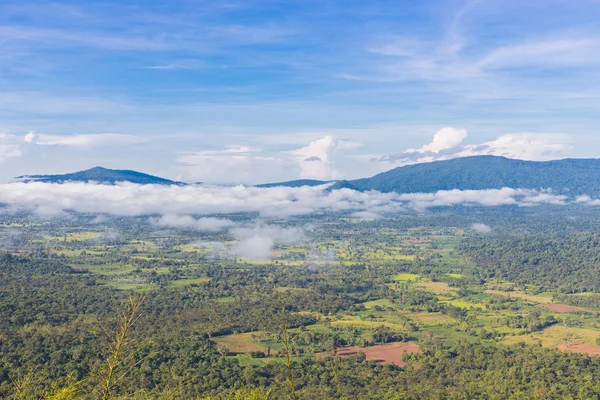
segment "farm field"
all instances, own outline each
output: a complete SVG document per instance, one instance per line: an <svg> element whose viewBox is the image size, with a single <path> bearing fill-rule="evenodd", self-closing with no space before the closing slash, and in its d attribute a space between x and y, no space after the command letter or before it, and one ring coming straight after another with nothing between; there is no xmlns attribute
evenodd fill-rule
<svg viewBox="0 0 600 400"><path fill-rule="evenodd" d="M346 358L358 355L360 353L364 353L366 361L372 361L383 364L394 364L400 367L407 365L402 359L404 353L417 353L421 351L420 347L414 343L410 343L394 342L396 343L383 344L367 347L341 347L336 350L336 354L342 358ZM320 357L332 356L332 353L321 353Z"/></svg>
<svg viewBox="0 0 600 400"><path fill-rule="evenodd" d="M55 326L42 310L38 315L39 322L31 321L14 331L20 335L61 335L81 325L91 337L102 337L95 321L87 312L109 306L104 317L109 327L115 311L133 297L144 296L149 304L139 321L145 328L136 332L143 344L146 333L154 338L146 346L170 349L173 332L179 332L172 346L189 349L190 354L210 354L214 362L259 371L283 367L288 356L295 367L312 363L365 363L388 368L405 368L405 358L413 365L441 362L432 358L467 346L522 351L526 349L599 357L600 321L595 292L571 293L557 286L542 286L505 276L486 275L461 247L474 238L467 238L464 230L451 227L399 227L394 224L375 229L383 221L346 218L320 225L315 223L294 243L276 244L260 255L235 255L237 240L221 232L204 233L159 229L149 224L142 229L135 223L83 229L63 223L0 225L0 239L14 237L14 229L21 229L22 248L5 247L5 253L42 261L40 265L64 265L61 273L46 275L45 280L72 279L83 288L75 292L103 299L99 302L84 298L77 301L77 320ZM89 343L104 343L99 338ZM433 348L439 352L424 352Z"/></svg>

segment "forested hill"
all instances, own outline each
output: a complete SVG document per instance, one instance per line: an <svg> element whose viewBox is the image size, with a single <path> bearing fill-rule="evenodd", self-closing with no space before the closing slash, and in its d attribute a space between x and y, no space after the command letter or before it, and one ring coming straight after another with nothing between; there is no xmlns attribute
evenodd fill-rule
<svg viewBox="0 0 600 400"><path fill-rule="evenodd" d="M379 174L369 178L345 181L338 181L329 189L349 188L362 191L373 190L385 192L411 193L420 192L430 193L435 191L456 189L469 190L499 189L503 187L540 189L541 188L550 188L555 192L573 195L586 194L591 195L600 194L600 159L567 159L543 162L526 161L494 156L474 156L442 161L424 163L400 167ZM302 182L310 186L326 183L322 181L293 181L288 183L272 184L262 186L297 186Z"/></svg>
<svg viewBox="0 0 600 400"><path fill-rule="evenodd" d="M383 192L413 193L455 189L468 190L499 189L503 187L540 189L549 187L556 193L575 195L585 194L590 195L600 195L600 159L567 159L543 162L525 161L493 156L474 156L399 167L372 177L346 181L324 181L307 179L257 185L264 188L281 186L286 187L315 186L332 183L329 190L347 188L362 191L375 190ZM84 182L93 181L112 184L123 181L141 184L184 184L178 182L130 170L113 170L99 167L83 171L60 175L35 175L23 176L16 178L28 182L32 181L60 183L69 181Z"/></svg>
<svg viewBox="0 0 600 400"><path fill-rule="evenodd" d="M96 182L113 184L123 181L140 184L159 184L163 185L180 184L177 182L140 172L129 170L114 170L101 167L95 167L90 169L72 173L57 175L24 175L16 178L26 182L39 182L60 183L72 181L73 182Z"/></svg>
<svg viewBox="0 0 600 400"><path fill-rule="evenodd" d="M386 192L394 191L403 193L420 192L431 192L454 189L469 190L498 189L503 187L520 188L551 188L556 192L567 192L571 194L600 194L600 159L567 159L543 162L524 161L493 156L475 156L399 167L369 178L350 181L351 185L360 190L376 190Z"/></svg>

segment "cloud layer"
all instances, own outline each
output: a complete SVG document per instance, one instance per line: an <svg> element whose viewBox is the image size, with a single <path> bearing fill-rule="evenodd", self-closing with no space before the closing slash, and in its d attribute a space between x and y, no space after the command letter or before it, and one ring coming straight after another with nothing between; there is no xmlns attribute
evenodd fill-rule
<svg viewBox="0 0 600 400"><path fill-rule="evenodd" d="M257 225L253 227L239 227L230 229L229 233L233 235L238 241L235 246L234 252L240 257L248 259L259 260L270 259L272 250L274 246L282 244L288 245L296 243L304 237L304 233L303 229L297 227L287 228L283 228L276 226L269 226Z"/></svg>
<svg viewBox="0 0 600 400"><path fill-rule="evenodd" d="M29 144L46 145L57 145L79 147L92 147L112 145L127 145L144 143L148 140L142 137L133 135L109 133L99 134L86 134L64 135L58 135L38 134L34 132L30 132L24 136L24 141Z"/></svg>
<svg viewBox="0 0 600 400"><path fill-rule="evenodd" d="M432 207L454 206L464 204L487 206L513 205L530 206L541 204L565 205L569 201L566 196L556 195L549 191L510 188L483 190L454 190L431 193L411 193L407 194L371 192L360 192L348 189L326 191L327 185L295 188L285 187L263 188L241 186L227 187L195 185L181 186L142 185L123 183L114 186L91 183L67 183L59 184L36 182L28 183L16 182L0 185L0 203L8 206L8 210L20 209L31 210L42 215L51 216L71 210L76 212L106 214L121 216L164 215L155 222L168 226L188 227L201 230L229 224L223 220L198 220L184 216L223 214L243 212L255 212L266 217L281 217L319 212L354 212L367 211L371 213L397 212L409 208L423 210Z"/></svg>
<svg viewBox="0 0 600 400"><path fill-rule="evenodd" d="M482 223L474 223L473 225L472 223L471 229L479 233L489 233L491 232L491 228L487 225Z"/></svg>
<svg viewBox="0 0 600 400"><path fill-rule="evenodd" d="M20 145L12 143L15 136L3 133L0 133L0 164L1 164L9 160L10 158L19 157L21 154Z"/></svg>

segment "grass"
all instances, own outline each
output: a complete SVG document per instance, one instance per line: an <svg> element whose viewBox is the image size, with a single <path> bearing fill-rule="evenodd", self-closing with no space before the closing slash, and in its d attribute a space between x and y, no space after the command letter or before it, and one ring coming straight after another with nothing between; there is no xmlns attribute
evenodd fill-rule
<svg viewBox="0 0 600 400"><path fill-rule="evenodd" d="M479 340L476 336L473 336L468 333L456 331L452 329L447 328L441 325L429 327L426 330L431 332L442 339L445 343L451 346L456 345L459 341L463 340L467 340L469 343L473 343ZM420 338L424 331L413 333L417 338Z"/></svg>
<svg viewBox="0 0 600 400"><path fill-rule="evenodd" d="M458 273L447 273L446 275L452 278L459 279L460 279L464 276L462 274Z"/></svg>
<svg viewBox="0 0 600 400"><path fill-rule="evenodd" d="M78 265L77 268L86 269L92 273L106 276L125 275L129 274L137 268L137 267L129 265L119 264L104 264L96 265L87 264L83 265Z"/></svg>
<svg viewBox="0 0 600 400"><path fill-rule="evenodd" d="M102 236L102 233L96 232L75 232L71 233L67 233L66 238L67 242L74 241L82 241L91 240ZM64 241L65 237L64 235L59 235L55 236L50 236L45 239L52 241L57 241L61 242Z"/></svg>
<svg viewBox="0 0 600 400"><path fill-rule="evenodd" d="M363 303L364 307L369 310L374 308L377 306L384 307L392 307L392 302L388 299L378 299L380 300L376 300Z"/></svg>
<svg viewBox="0 0 600 400"><path fill-rule="evenodd" d="M430 326L443 325L443 324L456 322L456 320L450 316L444 314L438 313L421 312L419 313L411 313L406 315L411 319L419 322L425 326Z"/></svg>
<svg viewBox="0 0 600 400"><path fill-rule="evenodd" d="M382 325L396 330L403 330L405 326L398 324L389 322L381 320L365 320L356 318L354 319L347 319L339 320L331 322L331 325L335 327L353 327L376 328L382 326Z"/></svg>
<svg viewBox="0 0 600 400"><path fill-rule="evenodd" d="M120 290L135 290L133 291L147 290L148 284L146 283L114 283L113 286Z"/></svg>
<svg viewBox="0 0 600 400"><path fill-rule="evenodd" d="M393 278L394 281L399 282L416 281L421 278L421 276L416 274L410 273L400 273L394 275Z"/></svg>
<svg viewBox="0 0 600 400"><path fill-rule="evenodd" d="M496 290L491 290L489 289L484 291L484 293L491 294L499 295L501 296L515 298L519 298L525 301L532 303L551 303L552 301L551 297L546 296L532 295L527 294L523 292L517 291L512 291L508 292Z"/></svg>
<svg viewBox="0 0 600 400"><path fill-rule="evenodd" d="M445 295L455 293L458 291L456 288L449 287L447 283L443 282L420 282L416 285L423 288L438 295Z"/></svg>
<svg viewBox="0 0 600 400"><path fill-rule="evenodd" d="M169 282L168 288L178 288L190 285L199 284L201 284L207 282L211 280L211 278L205 277L202 277L198 278L180 279L173 281Z"/></svg>
<svg viewBox="0 0 600 400"><path fill-rule="evenodd" d="M252 336L258 337L262 334L259 332L255 332L253 333L246 333L236 334L224 336L213 338L213 341L219 346L224 346L228 348L231 352L243 352L243 353L255 351L265 351L267 346L260 345L257 340L252 338Z"/></svg>
<svg viewBox="0 0 600 400"><path fill-rule="evenodd" d="M229 303L234 302L236 301L234 297L218 297L220 298L216 298L212 299L212 301L222 303Z"/></svg>
<svg viewBox="0 0 600 400"><path fill-rule="evenodd" d="M471 302L471 301L463 299L455 299L457 300L445 301L444 303L451 305L455 307L469 309L475 308L484 309L486 305Z"/></svg>
<svg viewBox="0 0 600 400"><path fill-rule="evenodd" d="M536 332L529 334L505 337L502 343L507 344L513 344L521 342L532 344L540 343L545 347L554 347L564 343L566 338L569 337L570 343L587 344L595 345L596 338L600 337L600 330L590 328L570 327L566 327L560 324L556 324L547 328L540 332Z"/></svg>

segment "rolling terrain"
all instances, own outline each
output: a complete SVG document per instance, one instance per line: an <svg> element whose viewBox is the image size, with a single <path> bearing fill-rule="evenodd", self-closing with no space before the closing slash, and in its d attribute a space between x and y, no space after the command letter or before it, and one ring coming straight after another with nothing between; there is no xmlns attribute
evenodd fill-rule
<svg viewBox="0 0 600 400"><path fill-rule="evenodd" d="M555 193L574 195L600 195L600 159L567 159L543 162L528 161L492 156L474 156L398 167L371 177L353 180L328 181L305 179L256 185L261 188L315 186L333 183L329 190L346 188L361 191L372 191L406 193L422 192L427 193L443 190L474 190L497 189L505 187L525 189L550 189ZM120 181L125 181L140 184L153 184L170 185L182 183L130 170L113 170L99 167L83 171L60 175L37 175L21 176L16 178L28 182L48 182L57 183L70 181L79 182L88 182L92 181L113 184Z"/></svg>

